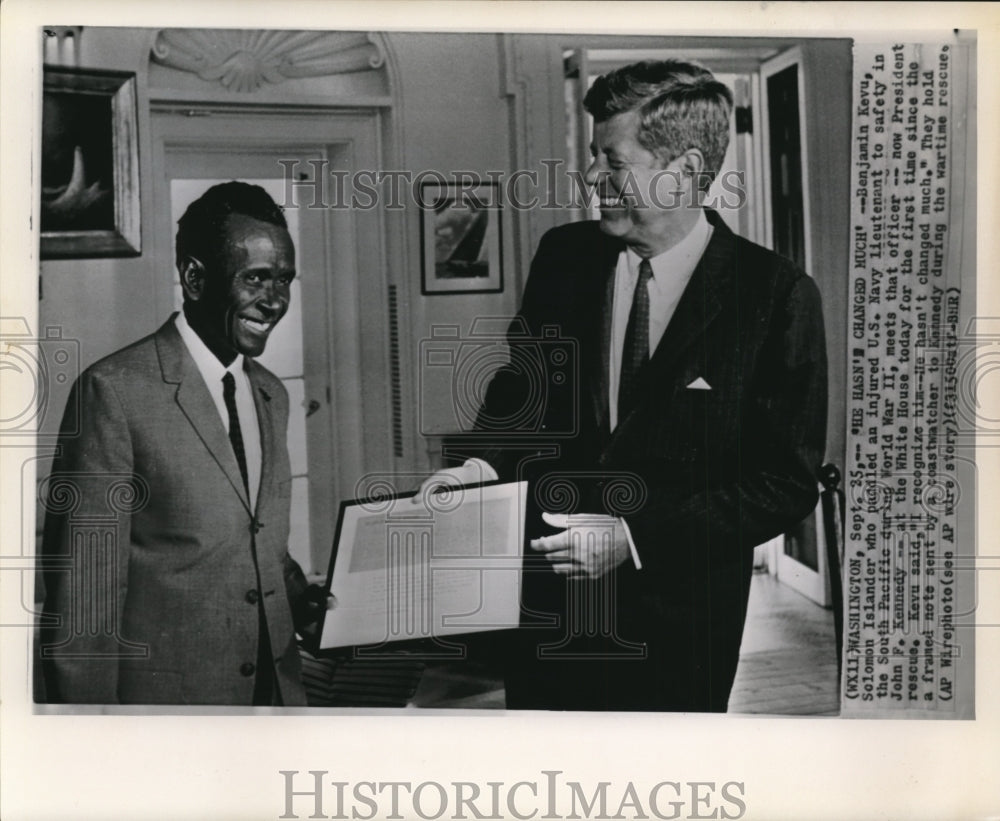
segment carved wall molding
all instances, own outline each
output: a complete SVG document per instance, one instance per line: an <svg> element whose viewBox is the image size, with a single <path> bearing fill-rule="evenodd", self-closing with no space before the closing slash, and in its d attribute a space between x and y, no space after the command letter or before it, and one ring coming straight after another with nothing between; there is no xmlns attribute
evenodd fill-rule
<svg viewBox="0 0 1000 821"><path fill-rule="evenodd" d="M387 58L380 41L374 34L361 32L256 30L162 29L156 37L151 52L151 59L158 64L194 74L207 82L218 82L231 92L253 92L268 84L278 84L292 79L333 75L382 69Z"/></svg>

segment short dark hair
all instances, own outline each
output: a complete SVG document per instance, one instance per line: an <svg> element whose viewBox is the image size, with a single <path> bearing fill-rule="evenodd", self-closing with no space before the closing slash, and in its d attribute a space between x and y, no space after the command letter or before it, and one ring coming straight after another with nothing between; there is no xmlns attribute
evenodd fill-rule
<svg viewBox="0 0 1000 821"><path fill-rule="evenodd" d="M287 222L282 210L262 187L237 181L214 185L190 204L179 221L175 242L176 265L180 268L185 258L192 257L200 261L206 268L213 269L220 265L225 251L225 239L228 219L232 214L241 214L282 228L287 230Z"/></svg>
<svg viewBox="0 0 1000 821"><path fill-rule="evenodd" d="M721 167L729 140L729 123L733 105L733 93L707 69L695 63L674 59L660 61L646 60L621 67L597 78L585 96L583 106L599 123L621 113L637 110L640 116L638 140L643 147L660 158L666 164L693 147L700 150L705 160L704 188L708 186Z"/></svg>

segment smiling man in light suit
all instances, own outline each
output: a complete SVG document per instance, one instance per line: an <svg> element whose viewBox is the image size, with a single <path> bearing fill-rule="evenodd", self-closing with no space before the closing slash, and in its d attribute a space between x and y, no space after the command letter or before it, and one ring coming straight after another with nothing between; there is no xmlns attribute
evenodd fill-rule
<svg viewBox="0 0 1000 821"><path fill-rule="evenodd" d="M305 705L295 633L317 619L324 596L306 580L287 550L291 481L286 439L289 398L280 380L254 361L288 308L295 267L294 248L281 210L262 188L233 181L210 189L180 218L175 255L184 294L183 311L171 317L157 332L89 367L75 386L52 476L44 543L46 612L60 620L42 631L41 649L48 701L61 703ZM95 522L107 522L110 509L116 513L100 542L93 541ZM121 478L129 488L116 503L108 489Z"/></svg>
<svg viewBox="0 0 1000 821"><path fill-rule="evenodd" d="M506 479L527 478L532 482L522 594L522 627L512 636L505 679L508 708L725 711L735 674L748 599L754 546L790 529L811 512L817 500L816 474L824 454L827 404L825 343L819 294L811 279L786 259L736 236L703 201L727 148L732 93L702 67L676 60L628 65L596 80L583 103L594 119L591 166L587 178L600 198L600 221L564 225L543 236L531 267L518 320L530 329L532 340L513 333L508 342L548 371L539 382L528 368L503 368L490 383L477 425L486 463ZM577 376L560 381L543 351L553 328L577 346ZM471 462L425 484L466 482L493 476L489 467Z"/></svg>

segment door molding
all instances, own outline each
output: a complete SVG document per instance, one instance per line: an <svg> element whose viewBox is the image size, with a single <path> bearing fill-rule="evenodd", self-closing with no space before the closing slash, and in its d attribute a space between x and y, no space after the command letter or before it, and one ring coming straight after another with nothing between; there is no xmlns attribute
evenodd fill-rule
<svg viewBox="0 0 1000 821"><path fill-rule="evenodd" d="M814 269L812 254L809 163L808 152L807 113L805 103L805 84L802 49L795 45L761 64L759 90L761 102L759 119L762 136L761 144L764 150L762 155L763 171L762 180L765 186L770 186L773 172L769 155L770 139L767 81L770 77L792 66L796 67L798 101L803 226L804 270L811 273ZM772 203L769 191L764 197L765 234L768 238L767 247L772 247L773 227Z"/></svg>
<svg viewBox="0 0 1000 821"><path fill-rule="evenodd" d="M314 160L323 164L300 163L290 167L313 176L335 168L353 170L379 167L381 119L376 111L299 111L204 106L179 108L171 103L154 105L151 117L155 199L163 204L170 203L170 178L185 175L170 171L181 161L191 178L286 178L286 203L296 203L304 231L308 223L317 242L297 264L303 275L303 331L315 337L304 340L306 399L320 403L324 410L308 419L311 527L310 549L314 571L324 570L333 536L333 513L341 499L352 498L359 479L367 473L395 469L392 379L389 316L385 295L389 288L382 209L310 208L312 194L289 186L286 167L277 167L281 159ZM173 226L169 224L169 208L160 208L152 249L155 268L173 270ZM173 278L164 274L156 279L157 308L163 316L173 310Z"/></svg>

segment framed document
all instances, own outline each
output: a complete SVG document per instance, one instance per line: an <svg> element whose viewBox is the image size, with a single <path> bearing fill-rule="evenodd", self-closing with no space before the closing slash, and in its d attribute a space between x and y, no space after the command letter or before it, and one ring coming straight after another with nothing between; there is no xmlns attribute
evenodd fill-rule
<svg viewBox="0 0 1000 821"><path fill-rule="evenodd" d="M420 497L413 493L374 499L346 501L341 504L326 588L337 597L337 608L326 613L319 649L402 641L514 628L518 625L527 481L447 489Z"/></svg>

